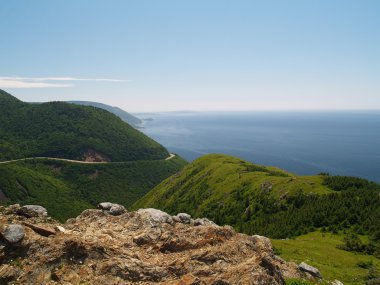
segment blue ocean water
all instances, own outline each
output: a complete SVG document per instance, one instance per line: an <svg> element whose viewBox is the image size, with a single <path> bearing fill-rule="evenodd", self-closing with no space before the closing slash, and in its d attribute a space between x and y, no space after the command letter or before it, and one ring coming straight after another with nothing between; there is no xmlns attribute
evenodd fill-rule
<svg viewBox="0 0 380 285"><path fill-rule="evenodd" d="M223 153L239 157L258 164L276 166L291 172L302 175L315 174L322 172L328 172L335 175L349 175L363 177L380 183L380 111L352 112L238 112L224 113L220 112L200 113L161 113L140 115L141 118L153 118L146 121L142 131L165 146L172 152L177 153L189 161L208 153Z"/></svg>

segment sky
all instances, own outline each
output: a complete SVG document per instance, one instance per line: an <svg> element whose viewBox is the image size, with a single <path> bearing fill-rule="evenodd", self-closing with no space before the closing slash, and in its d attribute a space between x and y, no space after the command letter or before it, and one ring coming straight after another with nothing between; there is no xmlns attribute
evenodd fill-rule
<svg viewBox="0 0 380 285"><path fill-rule="evenodd" d="M119 107L132 112L172 111L187 110L199 111L214 110L317 110L380 109L380 1L376 0L276 0L255 1L251 0L193 0L189 1L171 0L80 0L0 0L0 87L23 101L84 100L95 101Z"/></svg>

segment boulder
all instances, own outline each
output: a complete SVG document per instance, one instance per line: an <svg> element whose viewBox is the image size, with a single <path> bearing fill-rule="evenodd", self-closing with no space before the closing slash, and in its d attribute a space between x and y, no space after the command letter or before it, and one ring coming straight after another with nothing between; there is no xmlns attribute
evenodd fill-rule
<svg viewBox="0 0 380 285"><path fill-rule="evenodd" d="M98 209L106 210L110 210L110 209L114 204L110 202L101 202L103 203L99 203L97 206Z"/></svg>
<svg viewBox="0 0 380 285"><path fill-rule="evenodd" d="M108 202L102 202L97 205L97 208L102 210L112 215L117 216L122 214L126 212L126 211L125 207L119 204L112 203Z"/></svg>
<svg viewBox="0 0 380 285"><path fill-rule="evenodd" d="M173 218L168 214L167 213L157 209L149 208L147 209L139 209L137 212L137 214L149 217L153 222L158 223L167 223L172 224L173 222Z"/></svg>
<svg viewBox="0 0 380 285"><path fill-rule="evenodd" d="M48 213L46 209L44 207L37 205L26 205L17 210L17 214L20 215L24 216L28 218L33 217L47 217Z"/></svg>
<svg viewBox="0 0 380 285"><path fill-rule="evenodd" d="M341 281L337 280L335 280L330 284L335 285L344 285Z"/></svg>
<svg viewBox="0 0 380 285"><path fill-rule="evenodd" d="M24 237L25 236L25 232L23 227L21 225L17 224L10 224L12 225L8 225L1 233L5 240L12 244L20 242Z"/></svg>
<svg viewBox="0 0 380 285"><path fill-rule="evenodd" d="M186 213L178 213L176 216L179 220L182 223L186 224L190 224L191 220L191 215L190 215Z"/></svg>
<svg viewBox="0 0 380 285"><path fill-rule="evenodd" d="M113 204L111 208L109 209L109 213L112 215L117 216L123 214L126 210L124 206L117 204Z"/></svg>
<svg viewBox="0 0 380 285"><path fill-rule="evenodd" d="M318 278L322 278L322 276L319 270L316 268L307 264L304 262L303 262L299 264L299 268L300 270L305 272L308 273L314 277Z"/></svg>

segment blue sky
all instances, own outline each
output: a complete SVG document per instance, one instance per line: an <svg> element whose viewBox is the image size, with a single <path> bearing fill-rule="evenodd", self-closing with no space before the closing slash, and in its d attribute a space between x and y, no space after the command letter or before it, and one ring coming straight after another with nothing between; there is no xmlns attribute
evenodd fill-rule
<svg viewBox="0 0 380 285"><path fill-rule="evenodd" d="M67 0L63 1L39 0L1 0L0 5L0 32L1 36L0 53L0 87L25 101L78 100L90 100L118 106L130 111L219 110L296 110L327 109L380 109L380 1L358 0L287 0L244 1L202 0L183 1L177 0L137 0L133 1L123 0Z"/></svg>

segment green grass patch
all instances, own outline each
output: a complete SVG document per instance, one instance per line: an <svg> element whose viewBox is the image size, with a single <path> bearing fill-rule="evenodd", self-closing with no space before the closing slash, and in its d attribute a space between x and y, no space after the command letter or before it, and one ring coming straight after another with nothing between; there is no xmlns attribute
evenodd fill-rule
<svg viewBox="0 0 380 285"><path fill-rule="evenodd" d="M337 248L342 242L344 235L340 234L323 233L319 232L314 232L300 236L294 239L284 240L279 240L273 239L272 244L278 251L283 258L289 261L293 261L298 264L303 261L319 269L325 279L332 281L336 279L340 280L346 285L354 285L365 284L371 265L380 272L380 260L372 256L345 251Z"/></svg>

